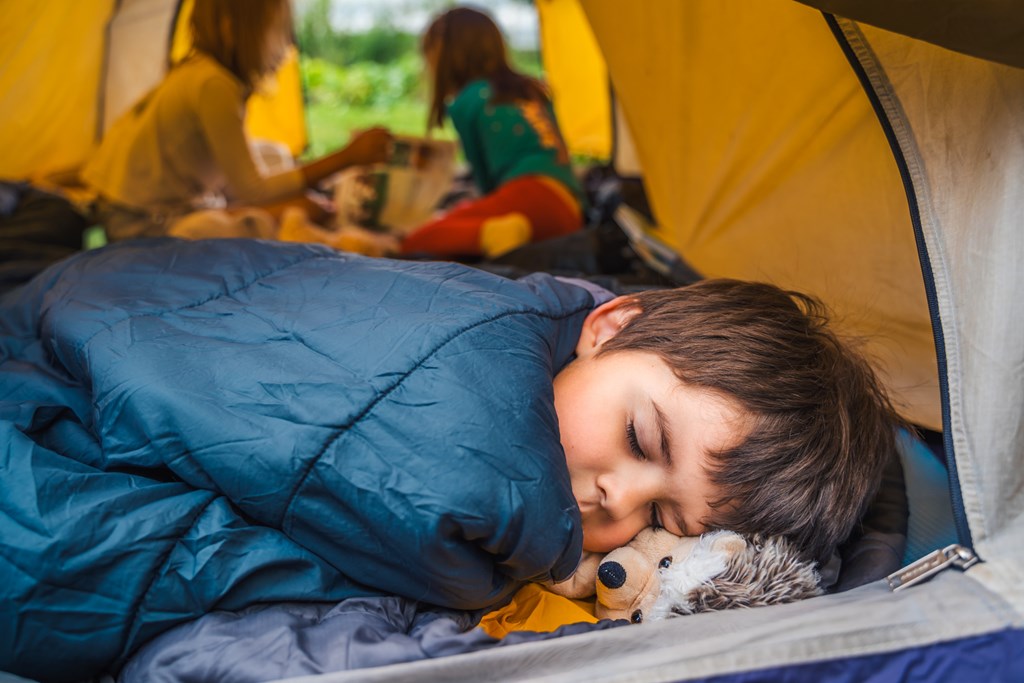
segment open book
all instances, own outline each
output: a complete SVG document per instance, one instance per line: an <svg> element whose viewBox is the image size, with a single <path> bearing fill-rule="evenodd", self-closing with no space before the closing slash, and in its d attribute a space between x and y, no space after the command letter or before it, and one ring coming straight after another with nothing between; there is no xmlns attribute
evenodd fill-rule
<svg viewBox="0 0 1024 683"><path fill-rule="evenodd" d="M450 188L454 174L456 142L408 136L396 136L391 159L385 164L351 168L339 174L334 185L334 200L337 207L339 227L351 225L399 234L404 234L431 218L438 203Z"/></svg>

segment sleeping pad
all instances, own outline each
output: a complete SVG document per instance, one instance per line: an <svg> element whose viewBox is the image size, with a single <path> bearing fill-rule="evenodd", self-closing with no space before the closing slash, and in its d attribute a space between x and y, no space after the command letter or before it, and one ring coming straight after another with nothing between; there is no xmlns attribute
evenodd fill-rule
<svg viewBox="0 0 1024 683"><path fill-rule="evenodd" d="M0 669L45 681L81 680L117 668L143 644L171 628L215 610L239 610L262 603L336 602L347 598L395 595L443 608L478 609L500 603L526 580L562 579L572 572L581 553L582 535L553 409L552 376L568 362L593 299L586 290L541 274L513 281L456 264L374 260L318 247L240 240L147 240L116 245L61 261L0 302Z"/></svg>

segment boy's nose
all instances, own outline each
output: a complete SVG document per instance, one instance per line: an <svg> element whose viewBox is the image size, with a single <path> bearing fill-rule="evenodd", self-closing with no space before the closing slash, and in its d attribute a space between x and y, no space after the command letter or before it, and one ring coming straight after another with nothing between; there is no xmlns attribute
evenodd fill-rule
<svg viewBox="0 0 1024 683"><path fill-rule="evenodd" d="M623 468L607 475L598 482L604 493L604 507L607 514L615 520L625 520L638 514L646 515L650 504L655 498L655 494L659 479L646 472L636 471L640 468Z"/></svg>

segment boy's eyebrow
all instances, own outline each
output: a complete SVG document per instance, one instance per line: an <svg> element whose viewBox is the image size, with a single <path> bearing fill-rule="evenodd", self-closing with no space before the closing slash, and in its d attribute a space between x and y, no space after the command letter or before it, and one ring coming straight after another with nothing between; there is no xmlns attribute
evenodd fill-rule
<svg viewBox="0 0 1024 683"><path fill-rule="evenodd" d="M667 467L671 469L673 465L670 443L671 432L668 421L664 414L660 409L656 402L652 400L651 402L655 417L655 423L659 438L659 446L663 460L665 461Z"/></svg>

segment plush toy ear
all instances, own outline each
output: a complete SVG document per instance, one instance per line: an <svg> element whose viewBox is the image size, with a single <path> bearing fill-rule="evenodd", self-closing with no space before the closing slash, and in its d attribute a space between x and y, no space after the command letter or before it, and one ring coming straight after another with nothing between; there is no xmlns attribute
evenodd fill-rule
<svg viewBox="0 0 1024 683"><path fill-rule="evenodd" d="M548 582L543 583L547 589L554 593L568 598L577 599L587 598L595 595L598 569L604 554L584 551L582 558L575 572L567 579L558 583Z"/></svg>
<svg viewBox="0 0 1024 683"><path fill-rule="evenodd" d="M711 545L712 550L723 553L730 558L745 551L748 546L748 541L743 537L733 532L723 532L716 537Z"/></svg>

